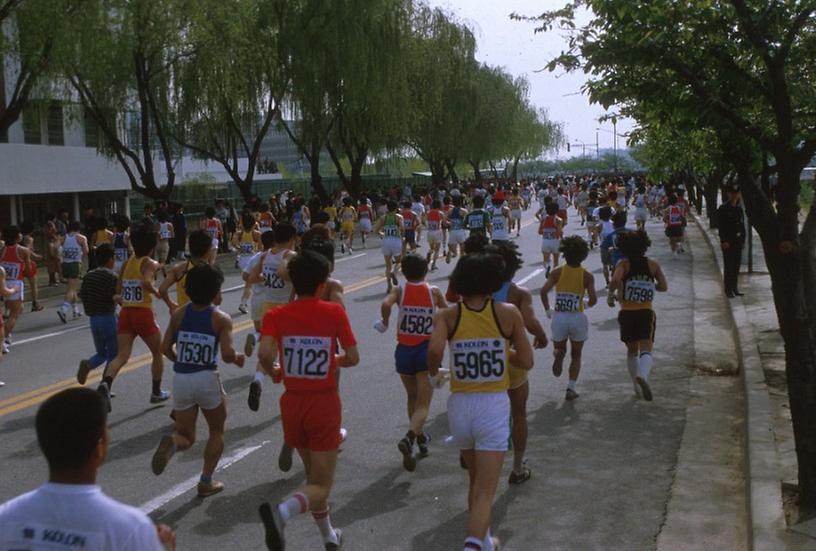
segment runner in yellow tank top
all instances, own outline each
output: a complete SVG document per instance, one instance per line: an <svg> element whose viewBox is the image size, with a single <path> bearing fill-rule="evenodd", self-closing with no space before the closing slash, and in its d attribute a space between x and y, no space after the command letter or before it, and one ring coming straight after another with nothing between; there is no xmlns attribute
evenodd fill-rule
<svg viewBox="0 0 816 551"><path fill-rule="evenodd" d="M185 290L186 274L192 266L209 263L212 245L212 237L204 230L196 230L189 235L189 243L190 259L179 262L169 271L158 290L159 295L168 307L171 315L179 308L190 302ZM176 301L174 302L170 296L169 290L175 283L176 289Z"/></svg>
<svg viewBox="0 0 816 551"><path fill-rule="evenodd" d="M503 259L496 255L473 253L460 259L451 277L451 286L462 298L462 303L436 313L428 354L429 375L436 377L448 340L451 348L451 394L448 400L448 416L453 443L459 447L470 474L470 498L465 545L481 549L485 540L498 546L498 542L490 533L490 512L510 434L510 402L506 391L509 387L508 364L528 370L533 366L532 348L526 337L523 320L517 308L509 304L496 303L489 297L502 286Z"/></svg>
<svg viewBox="0 0 816 551"><path fill-rule="evenodd" d="M592 307L597 301L593 275L580 265L588 257L589 248L585 240L579 236L570 236L561 240L559 251L564 255L566 264L553 270L540 292L541 299L548 317L552 319L551 332L554 349L553 373L557 378L561 374L566 353L567 340L569 340L571 360L569 368L569 379L566 395L566 400L574 400L579 396L576 390L577 380L580 373L583 346L588 337L588 321L584 312L584 296L588 295L587 307ZM554 315L550 307L548 292L554 287L556 292Z"/></svg>

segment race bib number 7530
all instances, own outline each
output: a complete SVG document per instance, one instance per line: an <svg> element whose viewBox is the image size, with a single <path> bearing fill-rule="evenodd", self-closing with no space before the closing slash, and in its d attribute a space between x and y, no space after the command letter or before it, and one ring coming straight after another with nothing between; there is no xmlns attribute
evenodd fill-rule
<svg viewBox="0 0 816 551"><path fill-rule="evenodd" d="M287 336L282 338L284 367L286 377L309 379L326 379L330 370L331 342L331 337L297 336Z"/></svg>

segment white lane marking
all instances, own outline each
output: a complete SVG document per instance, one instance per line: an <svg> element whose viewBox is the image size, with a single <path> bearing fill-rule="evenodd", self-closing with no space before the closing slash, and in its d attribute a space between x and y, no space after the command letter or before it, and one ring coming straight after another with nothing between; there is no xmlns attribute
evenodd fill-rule
<svg viewBox="0 0 816 551"><path fill-rule="evenodd" d="M149 514L156 510L183 494L197 486L199 479L198 475L190 478L174 486L167 492L141 505L139 509L145 513ZM215 472L222 471L241 460L262 447L271 442L269 441L264 441L257 445L244 447L239 449L234 453L226 458L221 460Z"/></svg>
<svg viewBox="0 0 816 551"><path fill-rule="evenodd" d="M357 255L346 257L345 257L335 260L335 264L346 261L356 259L361 257L366 256L367 253L362 253Z"/></svg>
<svg viewBox="0 0 816 551"><path fill-rule="evenodd" d="M520 280L515 284L520 285L522 285L526 283L530 280L542 273L544 270L543 268L539 268L534 271Z"/></svg>
<svg viewBox="0 0 816 551"><path fill-rule="evenodd" d="M37 341L49 338L84 329L89 328L89 324L84 324L82 325L54 332L41 335L35 337L31 337L26 339L18 340L13 341L12 348L19 345Z"/></svg>
<svg viewBox="0 0 816 551"><path fill-rule="evenodd" d="M221 292L224 293L230 292L243 289L246 285L242 284L237 286L227 288L222 290Z"/></svg>

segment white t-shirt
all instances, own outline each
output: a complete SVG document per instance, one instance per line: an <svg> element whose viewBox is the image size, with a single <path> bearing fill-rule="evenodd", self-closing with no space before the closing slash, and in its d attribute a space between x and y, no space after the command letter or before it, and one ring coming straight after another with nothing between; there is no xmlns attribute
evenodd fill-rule
<svg viewBox="0 0 816 551"><path fill-rule="evenodd" d="M164 551L153 522L146 514L135 508L122 504L103 494L99 486L46 483L39 488L0 505L0 551L55 551L59 550L88 551Z"/></svg>
<svg viewBox="0 0 816 551"><path fill-rule="evenodd" d="M253 270L259 263L263 255L262 251L254 254L246 263L243 273L250 274ZM263 281L259 283L252 284L252 289L253 296L259 296L265 292L265 285Z"/></svg>

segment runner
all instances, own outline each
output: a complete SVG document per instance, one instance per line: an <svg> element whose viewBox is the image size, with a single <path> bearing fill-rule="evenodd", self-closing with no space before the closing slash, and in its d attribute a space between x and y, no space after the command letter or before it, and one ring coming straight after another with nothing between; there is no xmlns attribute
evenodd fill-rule
<svg viewBox="0 0 816 551"><path fill-rule="evenodd" d="M599 228L600 230L598 214L597 211L599 207L598 200L598 195L597 191L591 191L589 194L589 199L585 210L586 212L586 226L590 249L593 249L598 244Z"/></svg>
<svg viewBox="0 0 816 551"><path fill-rule="evenodd" d="M519 192L518 188L514 188L511 193L511 196L508 202L510 216L509 229L509 234L516 228L516 234L519 238L521 227L522 209L524 205L524 201L519 196Z"/></svg>
<svg viewBox="0 0 816 551"><path fill-rule="evenodd" d="M586 223L588 215L589 193L587 184L582 184L575 198L575 205L581 217L581 224L582 226Z"/></svg>
<svg viewBox="0 0 816 551"><path fill-rule="evenodd" d="M508 227L512 222L510 216L510 210L506 205L497 202L490 210L491 232L492 242L497 243L507 241L512 230L512 226Z"/></svg>
<svg viewBox="0 0 816 551"><path fill-rule="evenodd" d="M96 248L97 268L87 273L83 279L79 293L86 312L90 319L90 328L95 350L95 354L91 358L80 361L76 377L79 384L84 385L89 372L103 364L109 365L118 354L116 306L122 302L121 296L117 294L118 275L112 270L115 264L114 249L109 243L103 243Z"/></svg>
<svg viewBox="0 0 816 551"><path fill-rule="evenodd" d="M279 400L285 443L299 452L306 471L306 484L276 507L264 502L259 511L266 533L265 539L268 550L285 550L284 525L295 516L310 510L321 533L326 549L340 549L343 543L342 532L331 525L328 502L333 482L340 440L341 404L334 372L339 367L351 367L359 363L359 354L347 315L342 307L316 298L323 294L330 267L325 258L311 251L304 251L293 258L287 266L297 297L295 301L267 313L264 318L259 360L266 371L271 373L277 360L284 366L283 375L285 391ZM336 346L338 341L344 353L340 354Z"/></svg>
<svg viewBox="0 0 816 551"><path fill-rule="evenodd" d="M521 255L515 243L505 242L487 248L489 252L495 252L502 257L505 263L505 269L503 273L503 284L500 290L493 294L493 301L512 304L519 309L526 329L534 338L534 347L539 350L547 346L546 333L534 314L532 295L530 291L513 283L513 279L522 265ZM511 432L513 455L513 468L507 482L514 485L521 484L530 478L531 472L524 458L527 442L527 412L526 408L529 392L528 371L509 365L510 388L508 390L511 408Z"/></svg>
<svg viewBox="0 0 816 551"><path fill-rule="evenodd" d="M32 302L31 311L35 312L41 311L45 308L39 303L39 287L37 279L38 267L38 263L44 259L43 256L36 253L34 247L34 240L33 236L34 228L34 224L28 221L23 221L20 226L21 236L19 244L29 251L30 263L30 269L25 275L28 282L31 293Z"/></svg>
<svg viewBox="0 0 816 551"><path fill-rule="evenodd" d="M680 244L683 239L685 217L683 211L682 207L677 204L677 196L673 194L668 195L668 205L664 212L663 219L665 226L665 235L669 238L671 251L673 256L677 256L682 250Z"/></svg>
<svg viewBox="0 0 816 551"><path fill-rule="evenodd" d="M204 463L197 487L198 497L208 497L224 490L224 483L211 480L224 448L224 430L227 413L223 389L217 369L219 351L224 362L243 367L245 358L234 351L232 336L232 318L220 309L223 274L215 267L206 264L191 268L186 277L186 291L191 301L172 315L162 343L162 352L173 364L173 398L175 427L173 434L162 437L152 459L152 472L160 476L173 454L189 449L195 441L197 416L200 408L210 430L204 452Z"/></svg>
<svg viewBox="0 0 816 551"><path fill-rule="evenodd" d="M404 221L402 215L397 212L397 202L390 199L387 203L388 212L376 221L374 231L378 232L382 238L381 251L384 257L385 265L385 276L387 280L387 292L391 292L393 285L399 285L396 275L396 268L400 261L404 247L403 243Z"/></svg>
<svg viewBox="0 0 816 551"><path fill-rule="evenodd" d="M249 306L250 315L254 326L254 332L248 333L245 341L244 350L246 357L251 357L256 344L260 339L261 324L264 312L263 307L266 300L266 287L264 278L261 272L255 280L251 279L251 274L264 257L264 253L270 250L275 245L275 235L273 230L260 234L261 250L253 255L242 270L242 278L246 285L250 286L251 292Z"/></svg>
<svg viewBox="0 0 816 551"><path fill-rule="evenodd" d="M271 213L267 202L261 203L258 218L258 231L262 234L272 230L277 221Z"/></svg>
<svg viewBox="0 0 816 551"><path fill-rule="evenodd" d="M381 321L374 327L383 334L388 329L392 307L398 305L397 326L397 345L395 353L396 368L406 392L409 430L397 446L403 456L403 468L412 473L416 467L416 459L427 457L429 437L423 431L433 393L433 387L428 375L427 353L435 310L447 308L447 303L441 291L425 282L428 270L428 261L415 254L409 254L402 259L402 271L407 281L391 291L381 304ZM418 455L414 457L413 448L415 441L418 447Z"/></svg>
<svg viewBox="0 0 816 551"><path fill-rule="evenodd" d="M341 253L346 253L346 248L345 246L346 240L348 245L348 252L351 256L352 253L354 226L357 219L357 214L356 210L352 205L352 201L350 197L343 197L343 205L339 214L341 238Z"/></svg>
<svg viewBox="0 0 816 551"><path fill-rule="evenodd" d="M366 249L366 240L368 235L372 230L372 221L373 215L371 207L369 205L367 198L363 195L360 199L357 209L357 213L359 224L363 248Z"/></svg>
<svg viewBox="0 0 816 551"><path fill-rule="evenodd" d="M126 262L130 255L129 232L130 220L125 216L118 216L115 221L115 227L116 231L114 234L113 243L115 263L113 271L118 274L121 270L122 265Z"/></svg>
<svg viewBox="0 0 816 551"><path fill-rule="evenodd" d="M404 255L410 252L415 252L418 247L419 231L422 221L421 219L411 207L410 202L404 202L401 214L402 216L403 235L402 244L402 254ZM424 206L423 208L423 217L424 215Z"/></svg>
<svg viewBox="0 0 816 551"><path fill-rule="evenodd" d="M426 207L422 200L422 196L417 194L413 198L413 203L410 204L409 209L415 214L415 223L413 228L415 232L415 242L412 250L416 250L417 247L421 247L421 232L426 220ZM404 219L406 216L405 212L403 212Z"/></svg>
<svg viewBox="0 0 816 551"><path fill-rule="evenodd" d="M173 224L169 222L169 216L166 210L162 209L157 213L158 227L158 239L154 255L155 260L159 262L163 277L167 277L166 265L168 260L170 245L170 240L174 238L174 229Z"/></svg>
<svg viewBox="0 0 816 551"><path fill-rule="evenodd" d="M150 400L151 405L169 400L170 393L161 389L163 362L161 350L161 334L152 309L152 298L160 295L153 284L158 263L150 258L157 241L157 235L152 226L144 224L133 229L130 240L135 254L123 266L117 288L117 294L122 295L122 306L117 325L117 340L118 352L116 358L108 365L103 374L103 378L97 390L105 400L109 411L111 410L110 393L113 382L119 371L129 360L136 337L140 337L152 353L151 374L152 382Z"/></svg>
<svg viewBox="0 0 816 551"><path fill-rule="evenodd" d="M24 279L31 269L31 255L28 249L18 244L20 237L20 229L16 226L12 225L5 228L2 235L5 244L0 251L0 264L5 270L6 287L14 289L14 293L4 297L5 304L8 309L8 316L4 324L4 338L3 347L6 353L12 344L12 332L23 310L24 292L25 287Z"/></svg>
<svg viewBox="0 0 816 551"><path fill-rule="evenodd" d="M560 186L557 190L557 195L554 199L558 206L557 216L562 220L563 226L566 226L568 219L568 213L567 209L571 204L570 199Z"/></svg>
<svg viewBox="0 0 816 551"><path fill-rule="evenodd" d="M654 342L656 323L656 315L652 308L655 291L664 292L668 289L667 280L661 268L657 262L645 256L651 242L647 234L642 231L624 233L618 237L618 247L625 258L618 263L609 287L608 305L613 308L616 300L620 302L621 309L618 315L621 341L625 343L627 350L627 367L637 395L639 388L645 401L651 401L653 397L648 379L652 366L652 351Z"/></svg>
<svg viewBox="0 0 816 551"><path fill-rule="evenodd" d="M173 266L159 288L159 295L168 307L171 315L179 308L190 302L185 289L186 281L186 275L192 267L209 263L212 252L212 240L209 234L204 230L196 230L189 235L189 246L190 258L180 262ZM176 297L175 303L170 297L169 290L175 283Z"/></svg>
<svg viewBox="0 0 816 551"><path fill-rule="evenodd" d="M605 242L608 236L615 232L614 223L611 220L612 216L615 211L609 206L604 206L597 209L598 215L600 222L600 233L601 243ZM609 268L611 264L611 252L609 248L605 249L601 246L600 251L601 260L603 267L603 273L607 288L610 284L611 272Z"/></svg>
<svg viewBox="0 0 816 551"><path fill-rule="evenodd" d="M0 263L0 299L4 299L9 296L12 296L16 291L15 289L7 286L6 271ZM8 348L4 341L0 353L0 359L1 361L4 354L8 353ZM0 317L0 334L3 334L5 323L1 314ZM1 381L0 382L0 388L6 384Z"/></svg>
<svg viewBox="0 0 816 551"><path fill-rule="evenodd" d="M542 242L541 249L543 257L543 263L546 268L545 277L549 277L551 272L552 267L557 267L559 260L559 248L562 235L564 222L561 218L557 216L559 209L558 205L555 201L547 202L545 209L546 215L541 218L538 232L542 237ZM550 261L552 258L552 266Z"/></svg>
<svg viewBox="0 0 816 551"><path fill-rule="evenodd" d="M211 248L211 254L208 260L210 264L215 264L219 249L220 241L223 230L220 220L216 216L214 207L207 207L205 210L205 220L202 221L200 228L206 231L209 235L212 241Z"/></svg>
<svg viewBox="0 0 816 551"><path fill-rule="evenodd" d="M588 337L588 321L584 309L584 295L589 296L586 306L591 307L597 303L597 298L593 275L580 265L588 256L589 249L585 240L579 236L570 236L563 239L560 245L560 250L564 256L566 264L553 270L539 293L548 318L552 320L551 329L554 349L553 374L559 378L562 372L568 339L570 343L571 362L569 369L569 380L566 392L566 400L570 401L579 397L576 387L581 367L582 351L584 344ZM554 286L556 292L555 303L555 314L551 311L548 294Z"/></svg>
<svg viewBox="0 0 816 551"><path fill-rule="evenodd" d="M246 270L246 266L256 253L261 239L261 232L256 229L256 223L254 217L250 214L246 213L242 215L241 224L241 229L233 234L232 243L233 247L237 250L236 263L236 267L244 273ZM245 282L241 300L238 310L245 315L248 311L248 304L251 294L251 283Z"/></svg>
<svg viewBox="0 0 816 551"><path fill-rule="evenodd" d="M65 297L63 305L56 311L62 323L67 323L68 312L72 310L72 318L76 319L81 316L79 305L77 301L77 294L80 284L80 270L83 257L88 255L88 243L86 237L80 234L80 223L72 220L68 225L66 235L61 238L62 262L62 275L67 280Z"/></svg>
<svg viewBox="0 0 816 551"><path fill-rule="evenodd" d="M490 215L484 210L485 198L480 195L473 196L473 210L466 214L465 219L465 228L469 231L469 235L479 234L487 236L492 231Z"/></svg>
<svg viewBox="0 0 816 551"><path fill-rule="evenodd" d="M636 193L633 196L631 204L635 209L635 214L634 216L636 224L636 229L645 231L645 226L648 219L649 213L647 206L647 197L645 187L641 184L638 188Z"/></svg>
<svg viewBox="0 0 816 551"><path fill-rule="evenodd" d="M427 358L430 376L436 376L443 358L446 342L450 342L451 364L450 394L447 407L452 443L460 448L469 472L468 517L466 525L465 549L495 549L500 543L490 533L491 509L510 435L510 402L506 391L510 388L509 363L524 371L533 368L533 352L526 336L522 317L515 306L495 302L489 297L502 287L503 262L499 256L473 253L459 259L451 277L451 285L462 297L462 302L436 314Z"/></svg>
<svg viewBox="0 0 816 551"><path fill-rule="evenodd" d="M281 222L273 229L274 244L263 253L251 270L248 276L248 282L252 284L263 282L263 300L259 311L261 323L267 311L281 307L289 303L293 296L293 287L285 272L285 262L295 256L294 248L297 237L296 229L291 223ZM264 378L264 371L260 363L256 368L254 379L250 384L247 404L252 411L258 411L262 392L262 385ZM250 333L245 344L245 354L250 357L257 339L255 334ZM273 382L280 383L280 367L273 371Z"/></svg>
<svg viewBox="0 0 816 551"><path fill-rule="evenodd" d="M451 258L463 254L464 243L467 238L466 232L464 228L464 222L467 216L468 211L462 207L462 196L457 196L452 199L453 205L450 213L447 219L450 225L448 243L448 248L446 256L446 263L450 263Z"/></svg>
<svg viewBox="0 0 816 551"><path fill-rule="evenodd" d="M440 251L443 240L443 228L446 222L445 216L441 210L441 204L439 200L434 200L431 205L431 210L427 213L428 241L429 249L426 260L430 265L430 269L433 271L437 269L436 264Z"/></svg>

